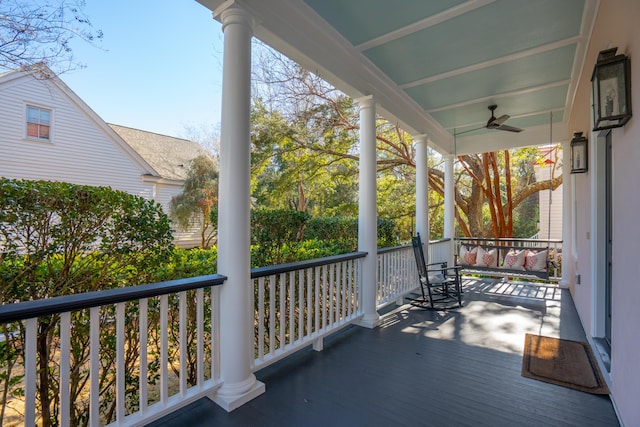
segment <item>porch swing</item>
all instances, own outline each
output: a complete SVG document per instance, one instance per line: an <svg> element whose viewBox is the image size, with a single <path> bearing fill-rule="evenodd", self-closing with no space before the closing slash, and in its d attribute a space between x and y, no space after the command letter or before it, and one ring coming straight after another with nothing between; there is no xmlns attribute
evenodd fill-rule
<svg viewBox="0 0 640 427"><path fill-rule="evenodd" d="M549 281L551 267L556 268L556 264L551 259L550 237L553 171L550 165L549 194L549 202L546 247L538 245L536 239L517 239L520 245L516 245L516 239L500 238L456 238L455 253L456 266L466 273L502 277L507 281L510 277L519 278L534 278L540 280ZM553 112L550 112L549 143L551 147L553 139L552 132ZM454 131L454 156L457 156L457 135L461 134ZM504 121L510 116L502 116L496 120ZM494 105L490 107L493 116ZM490 128L489 124L485 127Z"/></svg>

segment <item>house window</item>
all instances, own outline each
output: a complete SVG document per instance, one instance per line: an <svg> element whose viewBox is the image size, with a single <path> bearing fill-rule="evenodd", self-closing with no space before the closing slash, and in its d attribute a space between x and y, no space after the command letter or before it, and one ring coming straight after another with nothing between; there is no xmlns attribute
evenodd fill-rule
<svg viewBox="0 0 640 427"><path fill-rule="evenodd" d="M27 137L29 138L50 141L51 114L51 111L49 110L31 106L27 106Z"/></svg>

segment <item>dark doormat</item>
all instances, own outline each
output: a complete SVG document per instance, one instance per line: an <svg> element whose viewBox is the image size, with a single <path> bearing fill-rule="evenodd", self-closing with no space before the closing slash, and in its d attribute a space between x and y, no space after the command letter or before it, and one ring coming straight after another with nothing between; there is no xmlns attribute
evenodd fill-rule
<svg viewBox="0 0 640 427"><path fill-rule="evenodd" d="M563 386L594 394L609 394L608 388L600 372L595 358L587 343L530 334L526 334L522 370L522 376Z"/></svg>

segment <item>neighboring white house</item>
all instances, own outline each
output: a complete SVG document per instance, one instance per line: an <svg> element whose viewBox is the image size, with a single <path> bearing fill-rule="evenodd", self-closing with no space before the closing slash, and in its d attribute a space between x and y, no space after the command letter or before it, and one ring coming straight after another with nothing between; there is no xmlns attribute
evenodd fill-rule
<svg viewBox="0 0 640 427"><path fill-rule="evenodd" d="M539 228L538 238L545 239L562 240L562 236L563 194L563 186L559 185L549 196L550 190L543 190L538 193L539 203ZM557 145L539 147L543 165L535 165L534 169L537 182L546 181L557 177L562 174L562 162L563 154L561 148Z"/></svg>
<svg viewBox="0 0 640 427"><path fill-rule="evenodd" d="M0 176L13 179L45 180L60 181L85 185L106 186L157 201L167 213L171 198L181 192L190 161L198 155L204 152L197 143L190 141L119 126L107 124L45 65L37 65L26 69L15 70L0 75ZM174 232L176 244L187 247L199 244L198 232Z"/></svg>

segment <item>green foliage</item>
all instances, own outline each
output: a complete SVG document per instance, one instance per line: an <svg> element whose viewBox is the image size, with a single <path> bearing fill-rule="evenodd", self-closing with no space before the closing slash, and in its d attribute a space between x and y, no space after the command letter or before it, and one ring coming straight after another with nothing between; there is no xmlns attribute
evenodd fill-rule
<svg viewBox="0 0 640 427"><path fill-rule="evenodd" d="M257 247L255 254L256 260L260 260L266 264L262 265L273 265L287 262L283 249L285 244L300 241L305 223L309 218L309 214L293 210L276 210L258 209L252 211L251 218L252 240Z"/></svg>
<svg viewBox="0 0 640 427"><path fill-rule="evenodd" d="M402 170L402 173L387 174L378 178L377 183L377 195L378 213L379 217L394 221L401 241L410 241L415 225L416 194L415 185L415 175L414 171L405 166L396 168Z"/></svg>
<svg viewBox="0 0 640 427"><path fill-rule="evenodd" d="M158 265L154 270L154 282L165 281L205 275L215 274L217 270L217 248L213 248L205 249L198 248L190 249L175 248L168 262Z"/></svg>
<svg viewBox="0 0 640 427"><path fill-rule="evenodd" d="M210 214L217 204L218 198L218 172L213 159L207 155L201 155L192 160L184 185L183 192L173 197L170 203L170 216L183 231L190 228L193 217L202 219L201 234L201 247L208 248L215 235L209 230L210 222Z"/></svg>
<svg viewBox="0 0 640 427"><path fill-rule="evenodd" d="M335 108L353 109L353 101L343 96L328 105L307 106L304 110L289 113L275 110L269 110L262 99L255 99L252 111L252 154L251 158L252 172L252 196L257 207L272 209L293 209L310 213L315 216L328 213L343 214L347 212L354 213L357 208L357 163L342 154L350 152L357 140L353 132L335 126L338 112Z"/></svg>
<svg viewBox="0 0 640 427"><path fill-rule="evenodd" d="M396 230L396 225L395 221L387 219L378 218L377 223L377 248L383 248L392 247L398 245L399 241L398 234Z"/></svg>
<svg viewBox="0 0 640 427"><path fill-rule="evenodd" d="M358 218L332 217L317 217L309 220L306 225L304 237L307 240L319 240L331 242L339 247L345 252L351 252L357 250Z"/></svg>
<svg viewBox="0 0 640 427"><path fill-rule="evenodd" d="M311 218L306 224L304 236L305 240L317 240L329 242L337 247L342 249L340 253L356 251L358 246L358 218L329 217ZM379 248L389 247L397 245L399 241L395 222L388 219L377 218L377 239Z"/></svg>
<svg viewBox="0 0 640 427"><path fill-rule="evenodd" d="M2 178L0 184L0 304L43 299L56 296L151 282L153 268L167 260L172 248L172 237L169 221L159 204L122 192L103 187L94 187L47 181L10 180ZM71 370L78 373L72 377L72 394L79 391L87 380L88 332L86 310L72 313L74 332L71 336ZM40 369L44 369L56 353L56 338L59 334L59 315L38 317L38 336L36 348ZM59 396L55 371L46 371L50 373L40 375L37 391L43 425L51 425L56 418ZM24 330L19 323L4 330L5 337L16 332L15 344L13 356L0 360L5 373L10 372L16 356L23 357ZM73 395L71 411L74 425L87 418L88 405L86 401L78 395ZM113 362L115 342L103 339L100 350L102 361L107 365ZM115 400L115 387L112 383L100 392L106 400ZM107 312L100 319L107 332L112 325L113 313ZM9 374L0 379L5 390L13 384ZM135 365L135 359L130 359L125 368L128 376ZM110 375L108 370L103 370L100 382ZM129 351L135 351L135 343L133 339Z"/></svg>
<svg viewBox="0 0 640 427"><path fill-rule="evenodd" d="M129 194L104 187L94 187L55 182L0 179L0 271L2 275L1 302L6 303L29 299L39 299L55 296L147 282L146 271L152 266L162 263L170 253L172 238L169 222L160 205Z"/></svg>

